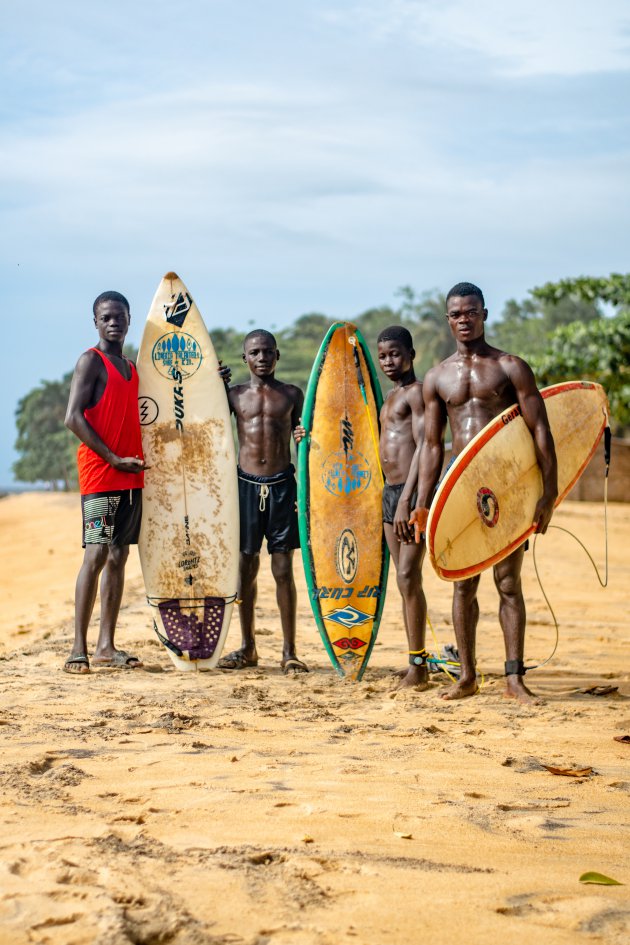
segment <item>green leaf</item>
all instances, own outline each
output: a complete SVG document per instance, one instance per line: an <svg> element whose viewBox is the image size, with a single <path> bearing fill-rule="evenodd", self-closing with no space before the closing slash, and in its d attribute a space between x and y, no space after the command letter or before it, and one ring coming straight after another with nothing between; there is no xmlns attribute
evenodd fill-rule
<svg viewBox="0 0 630 945"><path fill-rule="evenodd" d="M579 878L579 882L586 884L613 885L625 885L612 878L598 872L591 871L582 874Z"/></svg>

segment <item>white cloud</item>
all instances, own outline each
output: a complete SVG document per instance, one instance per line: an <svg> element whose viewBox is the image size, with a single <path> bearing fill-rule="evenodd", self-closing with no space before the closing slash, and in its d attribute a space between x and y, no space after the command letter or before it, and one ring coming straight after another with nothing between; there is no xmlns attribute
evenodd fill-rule
<svg viewBox="0 0 630 945"><path fill-rule="evenodd" d="M489 60L492 72L508 76L561 75L567 76L630 69L630 11L626 0L601 0L597 3L583 0L475 0L398 0L363 0L349 8L344 4L328 8L322 15L331 23L351 29L362 28L379 42L405 40L418 46L448 53L453 71L459 69L455 50L478 54ZM464 60L458 64L462 69L469 67L469 63Z"/></svg>

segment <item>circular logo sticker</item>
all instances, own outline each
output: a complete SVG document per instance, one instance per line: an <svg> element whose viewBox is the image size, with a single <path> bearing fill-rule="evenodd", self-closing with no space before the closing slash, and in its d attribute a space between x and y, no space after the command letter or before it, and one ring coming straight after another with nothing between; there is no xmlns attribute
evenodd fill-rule
<svg viewBox="0 0 630 945"><path fill-rule="evenodd" d="M336 543L335 556L336 569L343 581L348 584L352 582L356 576L358 565L358 549L355 536L351 529L344 529L339 536Z"/></svg>
<svg viewBox="0 0 630 945"><path fill-rule="evenodd" d="M358 452L340 450L329 454L322 466L322 480L327 491L336 496L358 494L367 488L371 480L371 471L368 463L364 456Z"/></svg>
<svg viewBox="0 0 630 945"><path fill-rule="evenodd" d="M152 360L155 367L161 375L169 379L181 380L192 376L198 369L202 361L202 353L200 345L191 335L183 332L172 332L162 336L154 345L152 353Z"/></svg>
<svg viewBox="0 0 630 945"><path fill-rule="evenodd" d="M140 425L147 426L155 422L159 413L158 403L152 398L148 396L140 396L138 399Z"/></svg>
<svg viewBox="0 0 630 945"><path fill-rule="evenodd" d="M480 517L482 521L487 527L492 528L497 524L499 517L499 504L497 499L492 490L486 487L481 487L477 493L477 506Z"/></svg>

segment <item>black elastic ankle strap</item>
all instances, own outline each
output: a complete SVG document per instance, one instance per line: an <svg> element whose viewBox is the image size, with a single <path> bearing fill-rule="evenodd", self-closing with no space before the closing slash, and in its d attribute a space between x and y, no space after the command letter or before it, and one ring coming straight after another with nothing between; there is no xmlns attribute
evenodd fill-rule
<svg viewBox="0 0 630 945"><path fill-rule="evenodd" d="M423 666L427 665L428 657L431 655L424 649L420 651L409 651L409 664L416 666Z"/></svg>
<svg viewBox="0 0 630 945"><path fill-rule="evenodd" d="M505 662L505 676L513 675L524 676L527 670L522 660L509 660Z"/></svg>

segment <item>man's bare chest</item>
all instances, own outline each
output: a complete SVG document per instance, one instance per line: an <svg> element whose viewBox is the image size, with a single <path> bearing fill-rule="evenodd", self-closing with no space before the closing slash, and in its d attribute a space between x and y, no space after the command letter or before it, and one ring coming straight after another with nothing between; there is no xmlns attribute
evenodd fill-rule
<svg viewBox="0 0 630 945"><path fill-rule="evenodd" d="M447 407L456 408L473 402L491 405L501 405L514 399L514 391L510 380L501 366L493 362L483 362L478 365L450 365L440 380L438 391Z"/></svg>

